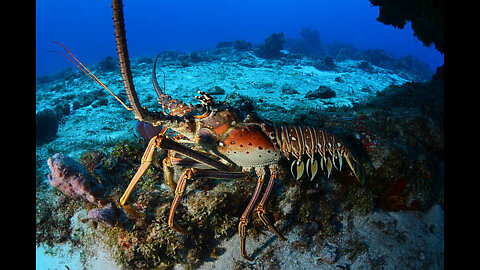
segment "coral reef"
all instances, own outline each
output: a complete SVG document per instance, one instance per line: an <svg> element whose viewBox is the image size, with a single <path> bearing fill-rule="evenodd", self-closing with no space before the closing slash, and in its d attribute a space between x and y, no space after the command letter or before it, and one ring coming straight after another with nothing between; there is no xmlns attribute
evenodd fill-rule
<svg viewBox="0 0 480 270"><path fill-rule="evenodd" d="M93 175L85 169L85 167L73 159L62 154L57 153L50 157L47 162L51 172L48 176L49 182L51 185L59 190L67 196L76 199L81 199L101 207L104 203L103 197L104 191L103 185L98 183Z"/></svg>
<svg viewBox="0 0 480 270"><path fill-rule="evenodd" d="M305 46L308 53L306 54L311 55L316 53L321 49L321 45L320 36L317 30L310 29L309 27L302 27L301 31L300 33L302 38L305 43Z"/></svg>
<svg viewBox="0 0 480 270"><path fill-rule="evenodd" d="M292 53L296 54L305 55L315 58L320 56L325 53L325 49L322 45L318 31L307 27L302 27L300 33L301 37L299 39L289 38L285 38L285 48Z"/></svg>
<svg viewBox="0 0 480 270"><path fill-rule="evenodd" d="M114 71L119 69L118 62L118 60L110 56L108 56L101 61L100 61L97 67L100 72L109 72Z"/></svg>
<svg viewBox="0 0 480 270"><path fill-rule="evenodd" d="M285 55L280 51L283 49L283 45L285 42L284 35L283 31L279 33L274 33L265 39L265 43L263 44L259 44L257 47L254 51L254 53L258 56L262 58L271 59L277 59Z"/></svg>
<svg viewBox="0 0 480 270"><path fill-rule="evenodd" d="M252 49L253 48L253 44L244 40L235 40L233 44L233 48L239 51L248 51Z"/></svg>
<svg viewBox="0 0 480 270"><path fill-rule="evenodd" d="M336 66L332 57L328 56L326 56L322 59L316 60L313 65L316 68L320 70L335 70Z"/></svg>
<svg viewBox="0 0 480 270"><path fill-rule="evenodd" d="M388 25L392 25L401 29L403 29L407 21L411 22L414 34L421 42L427 46L434 43L436 49L443 54L445 50L444 43L444 0L434 1L418 1L410 0L406 1L402 0L370 0L370 3L374 6L379 6L379 15L376 20Z"/></svg>

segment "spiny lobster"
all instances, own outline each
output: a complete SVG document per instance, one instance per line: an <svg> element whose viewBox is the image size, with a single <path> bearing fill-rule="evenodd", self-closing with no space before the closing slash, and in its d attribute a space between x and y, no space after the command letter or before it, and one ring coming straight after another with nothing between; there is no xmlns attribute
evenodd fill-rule
<svg viewBox="0 0 480 270"><path fill-rule="evenodd" d="M59 43L77 62L64 55L91 78L107 90L128 110L132 111L137 120L164 127L159 134L150 139L139 168L120 200L120 206L129 207L127 201L134 187L153 161L157 149L168 149L168 156L163 159L164 178L167 184L174 190L175 194L169 214L168 225L177 232L185 232L173 224L175 211L186 189L187 182L197 178L228 179L245 178L250 171L254 170L258 178L257 184L250 200L240 219L238 226L241 256L251 261L245 250L246 228L249 222L250 215L255 205L257 214L264 225L282 240L287 240L266 217L266 204L279 173L278 163L283 154L288 159L293 158L290 169L294 177L299 180L305 172L313 180L319 168L326 171L328 178L333 167L341 170L344 158L358 182L364 183L364 170L360 163L356 160L343 141L336 136L321 129L313 127L285 126L276 126L265 122L252 115L243 116L241 112L220 103L216 103L209 94L199 91L202 96L195 96L201 103L196 106L172 99L158 84L156 74L157 55L153 66L152 77L153 85L163 110L159 112L152 112L141 106L134 87L127 48L123 14L123 5L121 0L112 0L114 18L115 36L122 77L127 96L131 107L128 106L112 92L91 72L63 46ZM176 184L173 179L175 166L186 168L180 176ZM269 180L262 197L258 203L265 177L268 173L265 168L269 168ZM166 135L168 128L182 135L172 138Z"/></svg>

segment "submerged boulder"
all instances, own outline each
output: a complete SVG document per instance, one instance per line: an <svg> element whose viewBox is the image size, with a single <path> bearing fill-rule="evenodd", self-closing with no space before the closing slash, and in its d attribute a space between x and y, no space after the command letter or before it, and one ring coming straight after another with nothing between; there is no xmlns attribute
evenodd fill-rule
<svg viewBox="0 0 480 270"><path fill-rule="evenodd" d="M283 31L279 33L274 33L265 39L265 44L261 44L255 49L254 53L258 56L262 58L271 59L276 59L281 57L285 55L280 51L283 50L283 45L285 42L284 35Z"/></svg>
<svg viewBox="0 0 480 270"><path fill-rule="evenodd" d="M58 120L56 114L52 109L46 109L41 111L36 114L36 144L39 145L54 139L58 130Z"/></svg>
<svg viewBox="0 0 480 270"><path fill-rule="evenodd" d="M305 94L305 98L310 99L319 99L317 98L323 99L327 99L332 98L336 96L336 92L329 87L327 86L319 86L319 88L313 91L308 91L306 95Z"/></svg>

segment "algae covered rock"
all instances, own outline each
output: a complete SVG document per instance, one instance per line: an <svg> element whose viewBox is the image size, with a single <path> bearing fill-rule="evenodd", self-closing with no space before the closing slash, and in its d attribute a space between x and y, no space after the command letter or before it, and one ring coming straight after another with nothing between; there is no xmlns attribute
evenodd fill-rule
<svg viewBox="0 0 480 270"><path fill-rule="evenodd" d="M268 59L275 59L281 57L285 55L280 51L283 50L283 45L285 42L284 35L283 31L279 33L274 33L270 36L265 39L265 44L260 44L254 51L255 54L260 57Z"/></svg>
<svg viewBox="0 0 480 270"><path fill-rule="evenodd" d="M54 139L58 130L58 122L57 117L54 111L50 109L46 109L41 111L36 114L36 144L38 145L50 141Z"/></svg>
<svg viewBox="0 0 480 270"><path fill-rule="evenodd" d="M319 86L319 88L314 91L308 91L306 95L305 94L305 98L310 99L319 99L317 98L323 99L327 99L332 98L336 96L336 92L329 87L327 86Z"/></svg>

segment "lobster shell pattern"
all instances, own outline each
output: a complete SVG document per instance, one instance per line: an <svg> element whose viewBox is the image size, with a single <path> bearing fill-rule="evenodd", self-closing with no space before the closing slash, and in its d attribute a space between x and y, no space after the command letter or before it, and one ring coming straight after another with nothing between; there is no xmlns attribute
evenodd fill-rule
<svg viewBox="0 0 480 270"><path fill-rule="evenodd" d="M343 141L336 136L319 128L310 127L288 126L281 126L275 128L275 136L281 151L289 159L293 156L296 160L292 162L291 169L292 175L298 180L303 174L305 170L312 180L317 173L319 163L321 169L327 171L327 177L329 177L333 166L340 171L343 163L344 158L358 181L363 183L363 176L358 173L361 166L348 149ZM303 162L307 158L306 163Z"/></svg>

